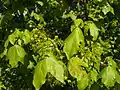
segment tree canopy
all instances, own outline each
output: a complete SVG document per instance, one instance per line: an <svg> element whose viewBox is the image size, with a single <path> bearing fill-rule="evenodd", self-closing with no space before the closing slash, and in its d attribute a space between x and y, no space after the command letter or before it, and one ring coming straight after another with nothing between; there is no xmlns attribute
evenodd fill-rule
<svg viewBox="0 0 120 90"><path fill-rule="evenodd" d="M119 90L120 86L120 0L0 0L0 90Z"/></svg>

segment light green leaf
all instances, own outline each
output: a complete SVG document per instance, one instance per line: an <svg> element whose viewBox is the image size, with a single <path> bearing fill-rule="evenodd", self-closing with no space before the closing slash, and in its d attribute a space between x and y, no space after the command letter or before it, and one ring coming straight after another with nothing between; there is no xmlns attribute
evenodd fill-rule
<svg viewBox="0 0 120 90"><path fill-rule="evenodd" d="M68 13L70 14L65 14L66 12L63 14L62 18L67 19L65 18L70 18L74 21L76 18L76 17L73 11L72 10Z"/></svg>
<svg viewBox="0 0 120 90"><path fill-rule="evenodd" d="M9 48L11 49L8 50L7 57L9 60L9 62L12 67L16 67L18 62L21 61L19 62L24 63L24 58L26 54L25 50L20 46L16 45L13 46Z"/></svg>
<svg viewBox="0 0 120 90"><path fill-rule="evenodd" d="M24 42L24 44L28 44L30 42L31 38L31 33L27 30L25 30L23 34L23 37L22 38Z"/></svg>
<svg viewBox="0 0 120 90"><path fill-rule="evenodd" d="M46 79L45 79L48 72L52 74L56 79L63 83L64 81L64 69L62 65L53 57L50 57L46 58L38 63L35 69L34 77L33 80L33 84L36 89L37 90L39 90L41 86L45 83Z"/></svg>
<svg viewBox="0 0 120 90"><path fill-rule="evenodd" d="M77 27L75 25L71 25L71 32Z"/></svg>
<svg viewBox="0 0 120 90"><path fill-rule="evenodd" d="M112 58L113 57L106 57L106 59L104 60L108 61L108 65L111 66L112 66L112 68L116 69L117 68L117 64L116 63Z"/></svg>
<svg viewBox="0 0 120 90"><path fill-rule="evenodd" d="M18 37L19 37L23 34L18 30L20 29L16 29L14 33L10 35L9 35L8 39L13 46L14 44Z"/></svg>
<svg viewBox="0 0 120 90"><path fill-rule="evenodd" d="M16 28L15 32L8 36L8 38L5 43L4 47L7 47L9 43L10 42L13 46L18 37L19 37L23 34L17 29Z"/></svg>
<svg viewBox="0 0 120 90"><path fill-rule="evenodd" d="M105 75L104 78L106 77L108 77L109 80L107 80L106 81L105 85L111 87L113 86L115 82L119 83L120 85L120 76L117 70L116 71L117 67L117 66L116 62L111 58L113 57L107 57L106 59L108 62L108 67L107 67L101 71L105 73L103 75L107 73L108 75L109 76ZM105 72L105 70L106 70L106 71ZM107 79L108 78L106 78L106 79ZM111 79L109 79L109 78L110 78Z"/></svg>
<svg viewBox="0 0 120 90"><path fill-rule="evenodd" d="M0 90L6 89L6 88L2 82L0 80Z"/></svg>
<svg viewBox="0 0 120 90"><path fill-rule="evenodd" d="M75 21L74 19L74 23L75 24L71 25L71 31L72 31L76 28L80 28L78 27L82 28L84 25L83 21L81 20L83 19L76 19Z"/></svg>
<svg viewBox="0 0 120 90"><path fill-rule="evenodd" d="M16 36L14 34L10 34L12 35L9 35L8 39L13 46L16 40Z"/></svg>
<svg viewBox="0 0 120 90"><path fill-rule="evenodd" d="M26 17L25 16L27 15L28 11L28 10L29 9L25 8L23 14L25 19Z"/></svg>
<svg viewBox="0 0 120 90"><path fill-rule="evenodd" d="M43 2L41 1L36 1L36 3L37 3L42 6L43 6Z"/></svg>
<svg viewBox="0 0 120 90"><path fill-rule="evenodd" d="M96 83L98 74L97 71L94 69L90 71L90 74L92 82L94 83L94 80Z"/></svg>
<svg viewBox="0 0 120 90"><path fill-rule="evenodd" d="M85 73L86 75L86 71L84 70L83 69L81 66L86 67L88 67L88 65L80 59L78 57L74 57L70 59L68 65L68 70L71 75L72 76L78 79L78 80L82 80L81 79L84 75Z"/></svg>
<svg viewBox="0 0 120 90"><path fill-rule="evenodd" d="M5 42L4 47L7 48L9 44L9 40L7 39Z"/></svg>
<svg viewBox="0 0 120 90"><path fill-rule="evenodd" d="M102 12L103 12L105 16L108 12L112 12L110 13L114 14L114 9L108 4L110 3L106 3L102 8Z"/></svg>
<svg viewBox="0 0 120 90"><path fill-rule="evenodd" d="M33 13L30 15L32 16L38 21L44 22L44 18L39 14Z"/></svg>
<svg viewBox="0 0 120 90"><path fill-rule="evenodd" d="M87 87L89 79L88 78L88 74L87 74L85 69L82 68L84 67L88 67L88 65L80 59L78 57L74 57L70 59L68 65L68 70L71 76L77 79L78 85L78 90L83 90ZM81 66L82 66L82 67L81 68Z"/></svg>
<svg viewBox="0 0 120 90"><path fill-rule="evenodd" d="M7 54L7 50L9 49L4 49L3 53L0 54L0 57L2 58Z"/></svg>
<svg viewBox="0 0 120 90"><path fill-rule="evenodd" d="M84 24L82 19L77 19L75 20L74 21L74 25L77 27L79 27L79 24L81 28L82 28Z"/></svg>
<svg viewBox="0 0 120 90"><path fill-rule="evenodd" d="M33 83L34 86L36 90L39 90L42 85L46 82L46 78L47 72L46 62L47 61L43 60L39 62L36 67L34 72Z"/></svg>
<svg viewBox="0 0 120 90"><path fill-rule="evenodd" d="M32 69L34 67L34 63L30 61L29 62L29 66L28 64L27 69Z"/></svg>
<svg viewBox="0 0 120 90"><path fill-rule="evenodd" d="M16 40L18 41L18 45L20 45L21 47L22 41L21 39Z"/></svg>
<svg viewBox="0 0 120 90"><path fill-rule="evenodd" d="M64 81L64 69L62 65L53 57L48 57L50 58L46 58L46 62L47 66L46 69L47 67L48 72L50 72L55 78L63 83Z"/></svg>
<svg viewBox="0 0 120 90"><path fill-rule="evenodd" d="M77 53L80 43L80 41L83 45L84 43L84 37L82 32L80 28L75 28L71 34L66 38L64 45L63 51L64 51L66 55L68 60L75 54Z"/></svg>
<svg viewBox="0 0 120 90"><path fill-rule="evenodd" d="M81 78L82 79L77 81L78 85L77 83L78 90L85 90L85 89L88 85L89 79L87 74L86 74Z"/></svg>
<svg viewBox="0 0 120 90"><path fill-rule="evenodd" d="M105 84L106 87L110 87L114 86L115 82L115 72L114 68L113 68L110 66L109 66L105 68L101 71L102 83Z"/></svg>
<svg viewBox="0 0 120 90"><path fill-rule="evenodd" d="M115 72L116 82L120 84L120 76L118 72L116 70Z"/></svg>
<svg viewBox="0 0 120 90"><path fill-rule="evenodd" d="M90 28L90 35L93 36L93 40L96 40L98 36L99 33L98 29L99 30L95 24L91 21L88 21L87 24L89 30Z"/></svg>
<svg viewBox="0 0 120 90"><path fill-rule="evenodd" d="M38 22L40 20L39 15L35 13L32 13L31 16L33 16Z"/></svg>

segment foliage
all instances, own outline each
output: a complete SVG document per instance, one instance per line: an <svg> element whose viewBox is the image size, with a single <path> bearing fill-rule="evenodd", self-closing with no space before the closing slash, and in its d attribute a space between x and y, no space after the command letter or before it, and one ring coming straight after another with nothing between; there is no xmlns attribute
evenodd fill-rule
<svg viewBox="0 0 120 90"><path fill-rule="evenodd" d="M0 90L57 90L55 89L64 90L110 90L118 90L120 87L120 33L120 4L119 0L0 0L0 62Z"/></svg>

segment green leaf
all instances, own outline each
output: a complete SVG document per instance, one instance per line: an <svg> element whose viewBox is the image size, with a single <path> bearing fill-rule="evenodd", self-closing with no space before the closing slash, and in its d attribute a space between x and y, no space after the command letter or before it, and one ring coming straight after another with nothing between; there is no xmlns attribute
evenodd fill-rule
<svg viewBox="0 0 120 90"><path fill-rule="evenodd" d="M37 3L41 6L43 6L43 2L41 1L36 1L36 3Z"/></svg>
<svg viewBox="0 0 120 90"><path fill-rule="evenodd" d="M114 9L108 4L110 3L106 3L102 8L102 12L103 12L105 16L108 12L112 12L110 13L114 14Z"/></svg>
<svg viewBox="0 0 120 90"><path fill-rule="evenodd" d="M71 76L72 76L80 80L84 75L85 73L86 75L86 71L84 70L83 70L81 66L86 67L88 67L88 65L80 59L78 57L74 57L70 59L68 65L68 70Z"/></svg>
<svg viewBox="0 0 120 90"><path fill-rule="evenodd" d="M89 79L88 80L88 75L85 70L85 69L82 68L87 67L88 67L88 65L80 59L78 57L74 57L70 59L68 65L68 70L71 76L77 79L78 84L78 88L79 90L83 90L87 87Z"/></svg>
<svg viewBox="0 0 120 90"><path fill-rule="evenodd" d="M18 37L19 37L23 34L18 30L20 29L16 29L14 33L10 35L9 35L8 39L13 46L14 44Z"/></svg>
<svg viewBox="0 0 120 90"><path fill-rule="evenodd" d="M107 62L108 60L108 65L111 66L112 66L112 68L116 69L117 68L117 64L116 63L112 58L113 57L106 57Z"/></svg>
<svg viewBox="0 0 120 90"><path fill-rule="evenodd" d="M80 79L82 80L78 80L77 83L78 90L85 90L85 89L88 85L89 79L87 74L86 74Z"/></svg>
<svg viewBox="0 0 120 90"><path fill-rule="evenodd" d="M22 41L23 40L19 39L17 41L19 46L20 45L21 46L22 45Z"/></svg>
<svg viewBox="0 0 120 90"><path fill-rule="evenodd" d="M9 59L9 62L12 67L16 67L18 62L21 61L19 62L24 63L24 58L26 54L25 50L20 46L16 45L15 45L11 47L10 47L7 54L7 58Z"/></svg>
<svg viewBox="0 0 120 90"><path fill-rule="evenodd" d="M67 14L64 13L62 17L63 18L65 19L70 17L73 21L77 18L76 17L73 11L72 10Z"/></svg>
<svg viewBox="0 0 120 90"><path fill-rule="evenodd" d="M92 82L94 83L94 80L96 83L98 74L97 71L94 69L90 71L90 74Z"/></svg>
<svg viewBox="0 0 120 90"><path fill-rule="evenodd" d="M24 44L28 44L30 42L31 38L31 33L27 30L25 30L23 34L23 37L22 38L24 42Z"/></svg>
<svg viewBox="0 0 120 90"><path fill-rule="evenodd" d="M28 64L27 69L32 69L34 67L34 63L30 61L29 62L29 66Z"/></svg>
<svg viewBox="0 0 120 90"><path fill-rule="evenodd" d="M9 35L8 39L13 46L16 40L16 36L14 34L10 34L12 35Z"/></svg>
<svg viewBox="0 0 120 90"><path fill-rule="evenodd" d="M9 40L7 39L5 42L4 47L7 48L9 44Z"/></svg>
<svg viewBox="0 0 120 90"><path fill-rule="evenodd" d="M5 89L6 89L6 88L2 82L0 80L0 90Z"/></svg>
<svg viewBox="0 0 120 90"><path fill-rule="evenodd" d="M62 65L53 57L48 57L50 58L46 58L46 62L47 66L46 67L48 71L49 72L58 80L62 82L63 84L64 80L64 69Z"/></svg>
<svg viewBox="0 0 120 90"><path fill-rule="evenodd" d="M0 54L0 57L2 58L7 54L7 50L9 49L4 49L3 53Z"/></svg>
<svg viewBox="0 0 120 90"><path fill-rule="evenodd" d="M116 82L120 84L120 76L117 70L116 69L118 68L116 62L111 58L113 57L108 57L107 56L106 61L108 61L108 67L111 67L112 72L111 70L110 74L111 72L113 76L114 73L114 77L113 77L115 81L113 82L117 81ZM107 77L107 76L106 75L106 77ZM111 80L111 82L112 82L112 81ZM112 86L111 85L111 87L112 87Z"/></svg>
<svg viewBox="0 0 120 90"><path fill-rule="evenodd" d="M39 62L36 67L34 72L33 83L34 86L36 90L39 90L42 85L46 82L46 78L47 72L46 62L47 61L43 60Z"/></svg>
<svg viewBox="0 0 120 90"><path fill-rule="evenodd" d="M105 68L101 71L102 83L105 84L106 87L110 87L114 86L115 82L115 73L116 73L114 68L113 68L110 66L109 66Z"/></svg>
<svg viewBox="0 0 120 90"><path fill-rule="evenodd" d="M63 51L64 51L66 55L68 60L75 54L77 53L80 43L80 41L83 45L84 41L84 37L82 32L81 29L77 28L75 28L71 34L66 38L64 45Z"/></svg>
<svg viewBox="0 0 120 90"><path fill-rule="evenodd" d="M72 31L76 28L80 28L78 27L82 28L84 25L83 20L81 19L77 19L73 21L75 22L73 23L75 24L71 25L71 31Z"/></svg>
<svg viewBox="0 0 120 90"><path fill-rule="evenodd" d="M8 38L5 43L4 47L5 47L6 49L9 44L9 42L13 45L14 45L16 40L18 40L16 39L22 35L22 33L18 30L20 29L16 29L15 32L8 36Z"/></svg>
<svg viewBox="0 0 120 90"><path fill-rule="evenodd" d="M120 84L120 76L118 72L116 70L115 73L116 82Z"/></svg>
<svg viewBox="0 0 120 90"><path fill-rule="evenodd" d="M50 57L46 58L38 63L35 69L34 77L33 80L33 84L36 89L37 90L39 90L41 86L45 83L46 79L45 79L48 72L52 74L56 79L63 83L64 81L64 69L62 65L53 57Z"/></svg>
<svg viewBox="0 0 120 90"><path fill-rule="evenodd" d="M88 28L90 31L90 35L93 36L93 40L96 40L98 36L99 32L98 30L99 30L95 24L91 21L88 21L87 24Z"/></svg>
<svg viewBox="0 0 120 90"><path fill-rule="evenodd" d="M38 21L44 22L44 18L39 14L33 13L30 15L32 16Z"/></svg>
<svg viewBox="0 0 120 90"><path fill-rule="evenodd" d="M74 21L74 25L77 27L79 27L79 24L81 28L82 28L84 24L82 19L77 19L75 20Z"/></svg>

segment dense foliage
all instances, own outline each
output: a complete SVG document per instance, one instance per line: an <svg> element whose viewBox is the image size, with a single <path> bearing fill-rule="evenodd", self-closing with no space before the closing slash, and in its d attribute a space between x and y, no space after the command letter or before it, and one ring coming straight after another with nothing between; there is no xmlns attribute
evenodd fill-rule
<svg viewBox="0 0 120 90"><path fill-rule="evenodd" d="M119 90L120 86L120 0L0 0L0 62L0 90Z"/></svg>

